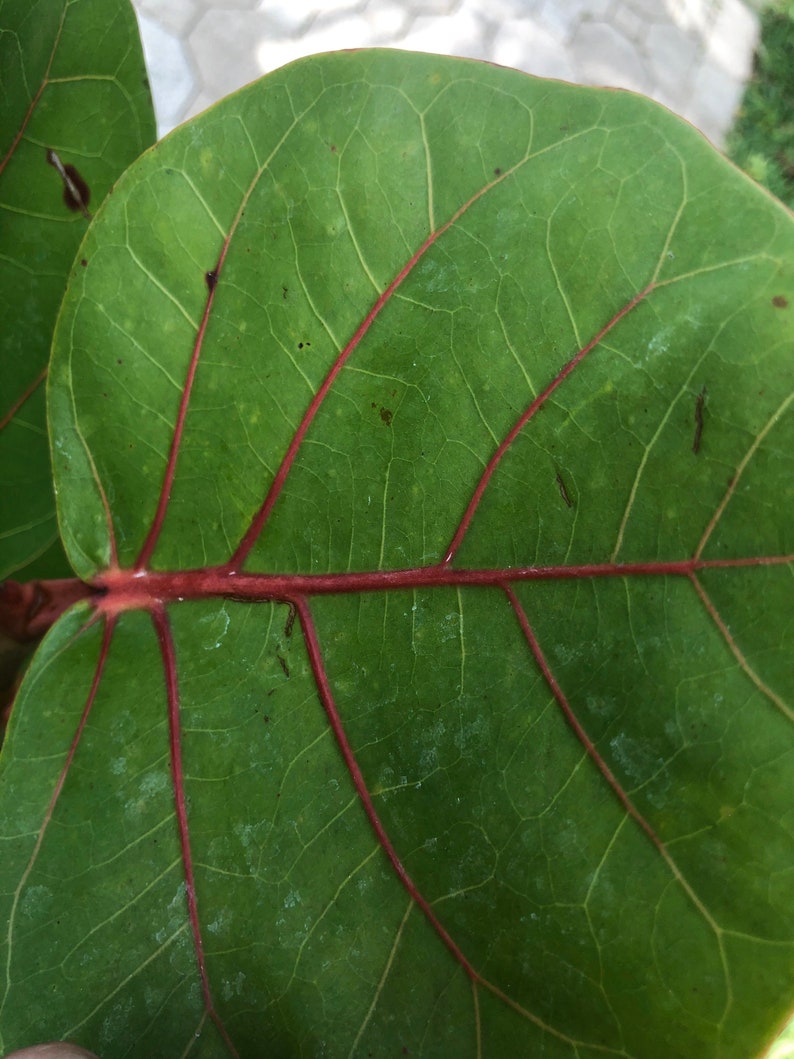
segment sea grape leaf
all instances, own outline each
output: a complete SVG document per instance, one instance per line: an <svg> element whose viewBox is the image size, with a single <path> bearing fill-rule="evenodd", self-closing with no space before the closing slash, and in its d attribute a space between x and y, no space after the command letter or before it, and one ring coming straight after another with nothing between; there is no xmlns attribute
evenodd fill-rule
<svg viewBox="0 0 794 1059"><path fill-rule="evenodd" d="M789 1011L794 983L792 601L792 319L793 218L670 113L633 94L574 87L462 60L366 50L302 60L243 90L169 136L126 173L84 241L56 331L48 402L60 523L70 563L97 592L54 625L25 678L1 760L4 942L0 1016L4 1047L58 1035L111 1055L522 1055L585 1059L760 1055Z"/></svg>
<svg viewBox="0 0 794 1059"><path fill-rule="evenodd" d="M1 0L0 5L0 365L0 469L0 578L62 577L72 574L58 538L45 417L44 382L55 320L76 251L88 224L87 214L96 210L115 179L154 139L154 117L134 12L127 0ZM83 187L78 201L70 189Z"/></svg>

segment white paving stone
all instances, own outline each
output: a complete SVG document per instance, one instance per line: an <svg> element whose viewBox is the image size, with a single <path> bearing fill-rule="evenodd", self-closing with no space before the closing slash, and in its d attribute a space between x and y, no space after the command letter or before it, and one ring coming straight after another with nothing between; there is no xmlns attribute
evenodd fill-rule
<svg viewBox="0 0 794 1059"><path fill-rule="evenodd" d="M362 14L350 14L344 17L319 19L313 24L311 34L304 37L304 53L316 53L365 47L372 43L372 35L366 19ZM310 43L310 47L307 52L305 45Z"/></svg>
<svg viewBox="0 0 794 1059"><path fill-rule="evenodd" d="M741 100L743 88L732 76L721 67L706 62L699 67L693 78L691 103L684 111L684 116L700 129L716 146L721 146L724 140L724 131L729 128Z"/></svg>
<svg viewBox="0 0 794 1059"><path fill-rule="evenodd" d="M667 5L676 23L684 29L695 31L706 37L716 17L716 11L714 3L709 0L667 0Z"/></svg>
<svg viewBox="0 0 794 1059"><path fill-rule="evenodd" d="M332 16L351 13L356 10L361 10L366 4L366 0L259 0L258 11L269 15L277 12L281 16L288 15L296 24L301 25L308 19L312 19L320 15ZM203 0L208 7L214 6L214 0Z"/></svg>
<svg viewBox="0 0 794 1059"><path fill-rule="evenodd" d="M492 54L494 61L502 65L520 69L535 76L553 78L563 80L574 80L576 75L570 60L570 52L555 37L539 25L525 26L522 20L509 20L503 23L492 44Z"/></svg>
<svg viewBox="0 0 794 1059"><path fill-rule="evenodd" d="M257 9L261 5L261 0L199 0L199 6L205 9L215 8L226 9L235 11L252 11ZM166 4L171 0L165 0Z"/></svg>
<svg viewBox="0 0 794 1059"><path fill-rule="evenodd" d="M135 0L134 5L137 13L151 21L156 22L164 29L179 35L184 34L203 12L203 6L195 0Z"/></svg>
<svg viewBox="0 0 794 1059"><path fill-rule="evenodd" d="M410 15L404 3L376 2L369 4L361 16L366 24L372 43L378 44L382 43L386 44L400 39L406 32L410 22Z"/></svg>
<svg viewBox="0 0 794 1059"><path fill-rule="evenodd" d="M263 73L271 72L307 54L312 54L315 49L308 47L308 40L300 38L281 41L270 39L261 40L256 46L257 68Z"/></svg>
<svg viewBox="0 0 794 1059"><path fill-rule="evenodd" d="M197 92L197 81L188 62L180 39L157 22L141 14L138 20L155 108L159 135L163 135L181 121L190 100Z"/></svg>
<svg viewBox="0 0 794 1059"><path fill-rule="evenodd" d="M421 17L414 20L408 33L399 43L400 47L415 51L480 59L488 59L489 55L483 36L483 22L472 14L463 13L459 15L438 17Z"/></svg>
<svg viewBox="0 0 794 1059"><path fill-rule="evenodd" d="M141 22L161 132L250 80L307 54L343 48L383 46L485 59L540 75L591 84L610 84L649 93L689 117L717 142L722 141L749 75L758 32L758 19L741 0L133 0Z"/></svg>
<svg viewBox="0 0 794 1059"><path fill-rule="evenodd" d="M445 15L451 14L455 10L458 5L458 0L413 0L404 6L410 7L412 12L421 17Z"/></svg>
<svg viewBox="0 0 794 1059"><path fill-rule="evenodd" d="M673 109L679 110L687 104L692 77L696 62L702 50L695 37L687 33L673 23L653 25L649 27L645 43L645 49L655 85L654 96L664 101L669 100Z"/></svg>
<svg viewBox="0 0 794 1059"><path fill-rule="evenodd" d="M185 119L191 118L203 112L220 101L202 92L193 99L185 115Z"/></svg>
<svg viewBox="0 0 794 1059"><path fill-rule="evenodd" d="M593 21L606 20L612 0L545 0L537 12L538 22L553 34L563 44L569 44L579 24L583 21Z"/></svg>
<svg viewBox="0 0 794 1059"><path fill-rule="evenodd" d="M574 65L581 83L623 88L647 93L651 86L651 81L641 55L628 39L606 22L581 22L578 27L570 46Z"/></svg>
<svg viewBox="0 0 794 1059"><path fill-rule="evenodd" d="M623 6L629 9L639 16L645 21L651 21L659 18L661 13L667 7L666 0L623 0Z"/></svg>
<svg viewBox="0 0 794 1059"><path fill-rule="evenodd" d="M267 37L268 21L264 15L256 11L236 12L234 19L230 18L228 12L214 7L204 14L188 37L189 47L199 71L204 92L212 98L220 98L263 74L257 59L257 45Z"/></svg>
<svg viewBox="0 0 794 1059"><path fill-rule="evenodd" d="M485 17L499 27L504 21L515 19L520 20L521 24L527 26L536 20L537 12L545 0L486 0L461 0L455 12L471 12Z"/></svg>
<svg viewBox="0 0 794 1059"><path fill-rule="evenodd" d="M709 35L707 49L708 56L727 72L738 80L745 80L750 76L752 65L752 56L758 37L758 21L744 4L737 0L723 0L722 6ZM752 47L748 49L748 41L752 41Z"/></svg>
<svg viewBox="0 0 794 1059"><path fill-rule="evenodd" d="M647 32L652 24L645 18L629 7L618 5L615 9L609 21L610 25L633 43L638 45L643 42Z"/></svg>
<svg viewBox="0 0 794 1059"><path fill-rule="evenodd" d="M315 0L261 0L258 10L267 17L270 22L275 28L279 37L294 37L309 28L317 13L317 4Z"/></svg>

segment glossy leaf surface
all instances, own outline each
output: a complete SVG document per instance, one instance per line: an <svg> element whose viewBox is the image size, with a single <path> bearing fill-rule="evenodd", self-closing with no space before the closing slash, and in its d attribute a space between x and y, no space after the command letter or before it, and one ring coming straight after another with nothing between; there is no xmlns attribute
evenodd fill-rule
<svg viewBox="0 0 794 1059"><path fill-rule="evenodd" d="M134 13L127 0L1 0L0 11L0 380L0 579L65 576L71 572L58 540L45 421L44 382L55 320L77 247L87 228L89 214L99 206L112 183L154 138L154 118ZM71 192L82 190L78 201Z"/></svg>
<svg viewBox="0 0 794 1059"><path fill-rule="evenodd" d="M241 92L167 138L127 173L86 238L59 324L49 395L63 543L76 570L105 593L53 627L25 681L2 761L4 939L1 1021L5 1047L50 1035L70 1037L104 1055L518 1055L580 1058L759 1055L790 1007L794 969L792 618L792 219L683 124L645 99L541 81L476 63L378 51L303 60Z"/></svg>

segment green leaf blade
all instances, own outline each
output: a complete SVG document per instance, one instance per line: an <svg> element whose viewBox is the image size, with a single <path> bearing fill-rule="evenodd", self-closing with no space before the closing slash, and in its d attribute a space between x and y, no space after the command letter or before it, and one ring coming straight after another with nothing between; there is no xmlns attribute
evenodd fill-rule
<svg viewBox="0 0 794 1059"><path fill-rule="evenodd" d="M169 1051L223 1054L225 1033L239 1052L368 1054L397 1047L430 1054L666 1057L759 1055L787 1010L794 971L791 876L791 589L789 318L774 301L791 289L792 222L673 117L634 96L553 85L480 65L428 57L361 53L310 59L272 75L171 136L126 174L85 243L90 264L79 273L61 314L50 388L60 514L74 568L105 590L101 621L117 621L94 706L56 809L92 817L96 797L75 786L84 774L115 800L90 874L107 902L78 1021L83 1040L114 1055L108 1024L140 1043L172 1013ZM127 820L132 789L147 781L163 845L139 857L154 822ZM138 903L176 939L167 954L131 911ZM55 875L62 856L54 831L35 870ZM78 667L82 681L64 692L80 714L90 667ZM128 930L131 941L109 973L106 949ZM7 994L21 997L30 967L21 959ZM35 710L37 667L23 689L23 711ZM84 356L101 325L108 337L99 354ZM140 866L126 884L105 864ZM175 654L163 642L165 606ZM132 749L118 775L119 741Z"/></svg>

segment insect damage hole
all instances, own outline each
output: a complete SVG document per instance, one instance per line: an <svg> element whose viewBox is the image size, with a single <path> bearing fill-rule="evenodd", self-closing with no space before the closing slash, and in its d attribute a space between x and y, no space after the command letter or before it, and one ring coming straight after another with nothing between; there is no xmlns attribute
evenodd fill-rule
<svg viewBox="0 0 794 1059"><path fill-rule="evenodd" d="M63 163L55 150L48 149L46 154L47 162L56 169L64 185L63 199L68 209L74 212L81 212L86 219L91 220L91 214L88 209L91 193L87 184L73 165Z"/></svg>

